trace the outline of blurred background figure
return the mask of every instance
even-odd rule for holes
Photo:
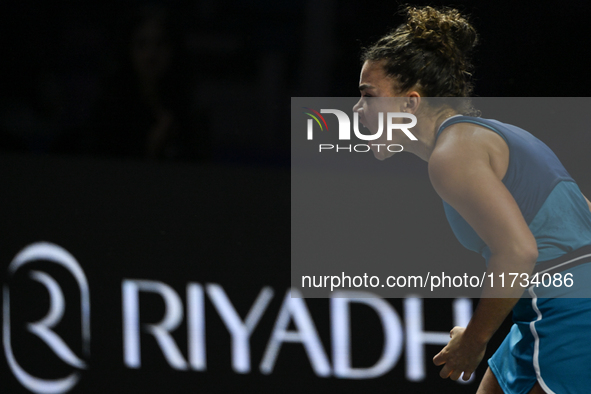
[[[199,115],[192,111],[187,79],[189,75],[183,39],[170,11],[162,5],[150,4],[136,9],[125,23],[124,33],[113,39],[117,45],[115,64],[105,83],[104,94],[98,105],[94,126],[96,133],[98,153],[116,156],[156,159],[179,159],[206,160],[210,150],[207,126]]]
[[[153,159],[165,159],[203,161],[207,160],[211,149],[208,128],[202,113],[193,107],[189,89],[191,85],[184,40],[178,28],[178,24],[170,10],[161,5],[151,4],[139,7],[125,23],[124,34],[114,38],[114,42],[118,47],[115,54],[116,61],[105,81],[103,96],[99,101],[93,125],[97,141],[96,145],[97,153],[106,155]]]

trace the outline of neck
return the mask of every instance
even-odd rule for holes
[[[423,160],[428,162],[431,155],[435,147],[437,132],[444,121],[453,116],[459,114],[454,110],[449,108],[434,114],[421,116],[417,116],[418,119],[417,126],[413,129],[413,133],[417,139],[416,141],[412,141],[404,146],[405,151],[415,154]]]

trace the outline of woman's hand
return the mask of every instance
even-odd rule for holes
[[[464,335],[465,328],[459,327],[454,327],[450,332],[451,341],[432,359],[437,366],[445,364],[440,373],[441,378],[446,378],[450,377],[453,380],[458,380],[463,373],[463,380],[467,381],[480,363],[484,356],[487,343],[482,344]]]

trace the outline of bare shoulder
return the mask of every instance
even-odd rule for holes
[[[485,127],[470,123],[457,123],[448,127],[440,134],[429,160],[429,175],[437,177],[461,174],[472,169],[480,169],[484,166],[490,168],[500,181],[503,178],[507,170],[509,162],[509,149],[504,139],[497,133]]]

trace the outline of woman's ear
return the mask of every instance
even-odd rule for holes
[[[420,105],[421,101],[421,97],[419,93],[415,91],[411,91],[406,97],[406,99],[404,105],[403,111],[406,112],[413,114],[416,113]]]

